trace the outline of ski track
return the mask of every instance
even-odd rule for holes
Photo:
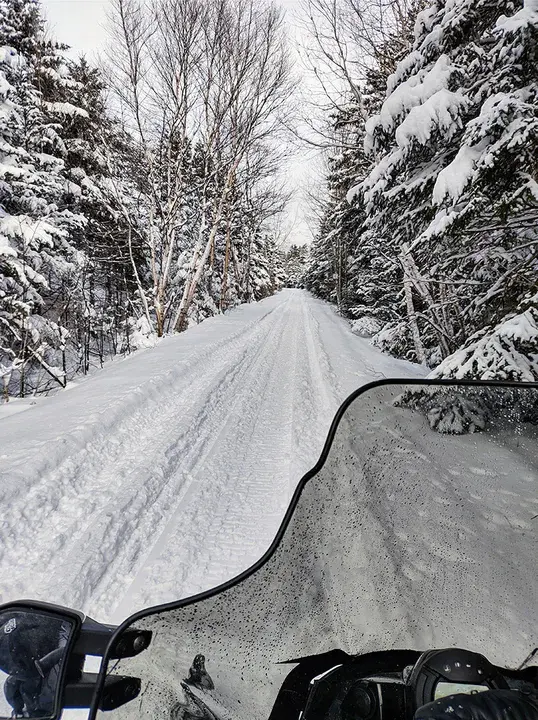
[[[117,363],[69,391],[55,396],[38,405],[0,420],[0,499],[4,510],[0,527],[0,602],[26,596],[80,608],[100,620],[118,621],[134,610],[205,590],[246,569],[267,549],[276,532],[298,480],[317,460],[335,410],[347,395],[363,383],[384,377],[422,376],[422,368],[384,356],[348,330],[349,326],[330,306],[301,291],[286,291],[257,304],[244,306]]]

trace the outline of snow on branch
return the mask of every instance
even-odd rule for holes
[[[55,113],[64,116],[76,116],[86,118],[90,117],[87,111],[68,102],[44,102],[43,104],[46,110],[52,113]]]
[[[490,380],[494,379],[527,382],[538,382],[538,294],[529,301],[529,308],[521,313],[505,319],[491,331],[482,331],[471,338],[465,347],[445,359],[429,377],[436,378],[473,379]]]

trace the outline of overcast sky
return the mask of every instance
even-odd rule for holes
[[[109,0],[41,0],[49,26],[55,38],[71,46],[73,53],[86,55],[89,60],[95,59],[99,52],[103,51],[106,43],[106,18]],[[311,240],[311,234],[305,219],[306,210],[300,196],[300,190],[302,186],[308,187],[317,174],[316,164],[312,159],[312,153],[307,148],[297,153],[297,157],[291,162],[286,174],[297,191],[297,196],[290,205],[286,223],[292,230],[290,234],[290,242],[304,243]],[[285,8],[289,29],[289,35],[292,40],[297,38],[298,32],[294,19],[299,11],[300,0],[280,0],[280,4]]]

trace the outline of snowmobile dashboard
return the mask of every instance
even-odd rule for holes
[[[351,658],[318,674],[310,680],[304,707],[299,716],[301,720],[403,720],[429,717],[427,707],[450,705],[450,699],[455,695],[473,695],[486,691],[518,691],[535,695],[538,688],[538,666],[516,671],[496,667],[480,654],[461,649],[442,649],[421,653],[413,651],[385,651]],[[288,693],[293,689],[285,683],[284,687]]]

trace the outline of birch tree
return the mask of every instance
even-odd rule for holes
[[[147,278],[137,269],[139,295],[148,321],[153,324],[158,335],[173,329],[180,331],[187,327],[189,311],[220,236],[221,227],[229,214],[230,198],[248,156],[258,145],[272,142],[280,126],[282,112],[291,95],[292,85],[280,11],[276,6],[248,0],[155,0],[148,5],[136,0],[115,0],[112,21],[115,49],[110,62],[116,97],[125,114],[132,136],[141,149],[138,182],[142,223],[126,205],[117,186],[114,199],[130,223],[132,232],[145,247],[148,266]],[[195,179],[192,174],[195,152],[198,169]]]

